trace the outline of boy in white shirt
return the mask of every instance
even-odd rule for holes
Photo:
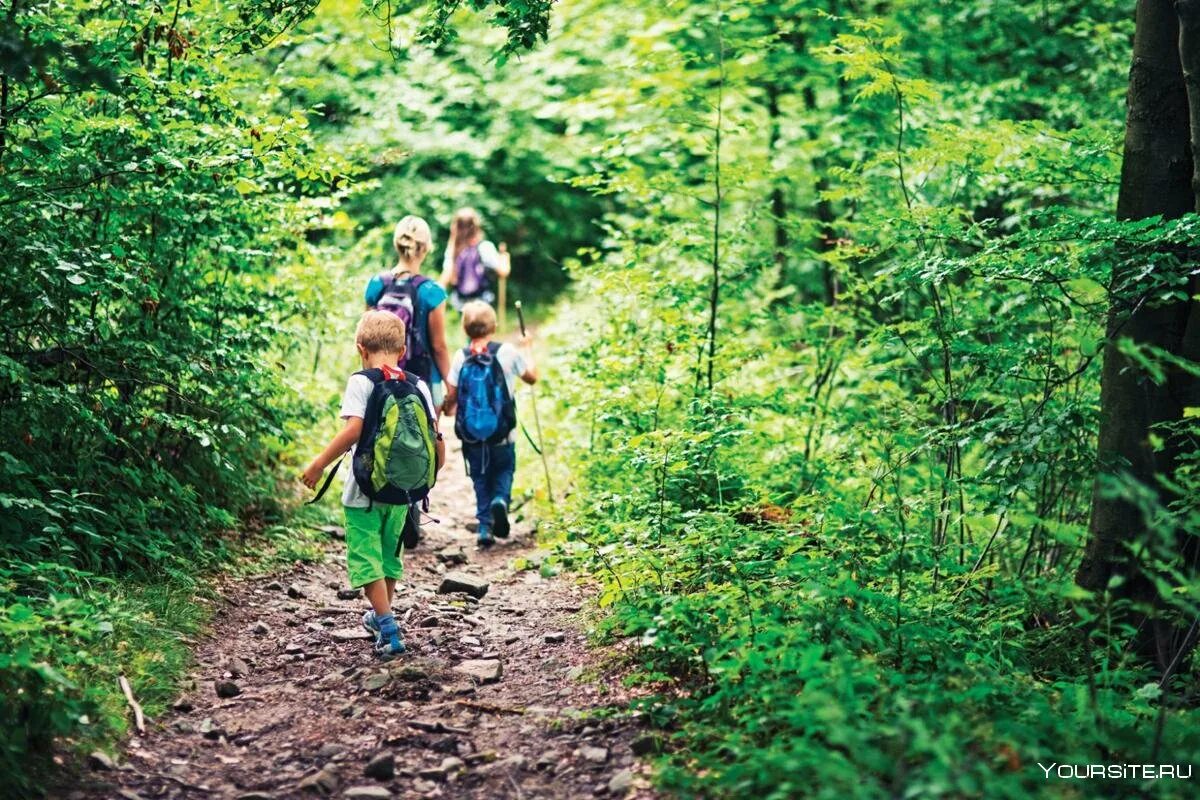
[[[470,340],[468,347],[455,353],[446,379],[447,391],[443,412],[456,417],[455,431],[463,442],[464,459],[474,485],[479,546],[490,547],[497,537],[507,538],[510,528],[508,517],[515,466],[515,391],[517,378],[531,385],[538,379],[528,336],[523,337],[521,347],[492,341],[497,322],[495,310],[486,302],[474,301],[463,306],[463,328]]]

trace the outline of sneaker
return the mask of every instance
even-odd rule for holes
[[[374,646],[374,650],[377,656],[384,660],[394,658],[406,652],[406,648],[398,631],[390,639],[385,641],[380,635]]]
[[[495,544],[495,540],[490,531],[486,529],[480,529],[478,535],[478,546],[481,548],[488,548]]]
[[[376,644],[378,644],[381,636],[379,627],[374,610],[369,609],[363,613],[362,621],[362,625],[372,636]]]
[[[492,521],[492,526],[495,536],[502,539],[508,538],[510,530],[510,526],[507,514],[507,508],[505,503],[501,501],[493,502],[490,508]]]

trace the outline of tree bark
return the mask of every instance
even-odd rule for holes
[[[1156,425],[1181,419],[1184,406],[1195,392],[1195,381],[1175,370],[1167,381],[1157,385],[1148,374],[1120,353],[1116,340],[1126,338],[1189,358],[1186,333],[1195,323],[1196,303],[1190,300],[1162,302],[1147,296],[1123,267],[1114,272],[1101,379],[1101,412],[1097,481],[1093,493],[1088,545],[1075,579],[1084,588],[1103,591],[1115,574],[1125,579],[1117,594],[1128,599],[1155,602],[1155,588],[1128,557],[1130,546],[1147,542],[1147,523],[1138,507],[1126,498],[1107,496],[1102,487],[1110,475],[1125,474],[1162,494],[1157,477],[1173,473],[1177,454],[1171,447],[1156,452],[1149,435]],[[1128,221],[1160,215],[1168,219],[1182,216],[1196,208],[1196,194],[1192,187],[1193,160],[1190,145],[1189,103],[1180,56],[1180,19],[1172,0],[1138,0],[1135,40],[1127,97],[1126,135],[1117,216]],[[1141,629],[1154,639],[1141,642],[1161,663],[1170,658],[1170,632],[1158,623]]]
[[[774,223],[773,261],[780,272],[780,283],[787,283],[786,269],[788,246],[788,235],[786,227],[787,205],[784,191],[779,178],[775,176],[770,196],[771,213]],[[774,160],[777,155],[781,133],[779,100],[781,92],[779,85],[772,80],[765,86],[766,102],[769,125],[768,146],[768,173],[774,175]]]

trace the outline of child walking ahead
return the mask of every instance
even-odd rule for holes
[[[429,386],[418,378],[402,371],[397,365],[405,351],[406,331],[402,319],[387,311],[369,311],[361,318],[356,333],[356,345],[364,368],[349,378],[339,412],[346,425],[303,472],[302,480],[310,489],[316,486],[326,468],[350,449],[353,463],[343,487],[348,572],[351,586],[362,587],[371,607],[364,615],[363,623],[375,637],[375,653],[387,659],[406,650],[391,608],[396,581],[402,577],[401,534],[409,507],[425,497],[444,461],[444,442],[436,426]]]
[[[472,301],[463,306],[463,328],[470,340],[469,346],[455,354],[446,379],[447,393],[443,409],[446,414],[455,415],[455,431],[463,443],[464,459],[474,486],[479,546],[488,547],[494,543],[494,537],[507,538],[510,527],[508,517],[515,466],[515,386],[517,377],[530,385],[538,378],[530,347],[530,337],[523,337],[521,348],[492,341],[497,322],[494,308],[483,301]]]

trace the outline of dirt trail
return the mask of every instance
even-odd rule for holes
[[[434,492],[432,513],[442,524],[427,524],[423,545],[405,556],[406,578],[397,591],[396,609],[410,653],[385,665],[374,658],[359,620],[366,601],[345,591],[344,551],[333,530],[325,562],[260,580],[231,582],[219,588],[226,602],[196,654],[195,687],[168,716],[149,722],[147,736],[131,736],[115,770],[93,763],[81,788],[65,794],[69,798],[214,798],[236,800],[321,796],[371,798],[502,798],[651,797],[633,752],[654,743],[630,724],[587,713],[628,699],[586,643],[579,614],[587,592],[570,579],[542,579],[537,570],[514,571],[514,558],[537,558],[529,524],[518,520],[511,539],[487,551],[477,550],[467,523],[473,521],[472,495],[457,443],[449,438],[449,461]],[[445,573],[459,571],[488,582],[488,592],[478,601],[463,593],[437,594]],[[467,563],[448,565],[460,549]],[[503,674],[492,681],[497,662]]]

